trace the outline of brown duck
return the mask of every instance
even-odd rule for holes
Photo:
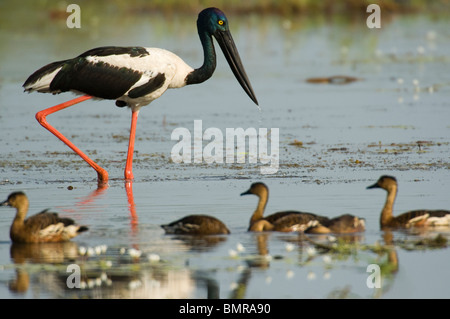
[[[89,229],[85,226],[76,225],[72,219],[59,217],[57,213],[49,212],[47,209],[42,212],[25,219],[29,206],[29,201],[26,195],[22,192],[15,192],[10,194],[6,200],[0,203],[0,206],[8,206],[16,208],[16,215],[10,228],[10,237],[13,242],[18,243],[33,243],[56,242],[62,242],[67,241],[83,232]]]
[[[169,224],[161,225],[167,234],[199,235],[211,235],[230,234],[230,231],[224,223],[218,219],[214,217],[206,215],[189,215],[173,222]]]
[[[284,211],[275,213],[266,217],[263,216],[268,201],[269,193],[268,187],[262,182],[252,183],[250,189],[240,195],[240,196],[251,194],[258,196],[259,200],[256,209],[252,215],[250,221],[248,231],[281,231],[285,232],[296,231],[302,231],[313,224],[315,222],[325,223],[328,219],[327,217],[321,216],[315,214],[296,211]]]
[[[316,223],[315,225],[311,225],[308,229],[305,230],[306,233],[321,234],[331,233],[338,234],[343,234],[356,233],[365,231],[365,218],[360,218],[350,214],[345,214],[337,217],[335,217],[323,223]]]
[[[393,215],[393,208],[398,189],[397,181],[395,177],[386,175],[382,175],[375,184],[367,187],[366,189],[381,188],[387,191],[387,198],[381,213],[380,222],[380,228],[407,228],[416,227],[439,226],[450,226],[450,211],[446,210],[427,210],[425,209],[409,211],[395,217]]]

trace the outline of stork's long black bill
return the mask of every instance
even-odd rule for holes
[[[237,49],[235,45],[234,41],[229,31],[217,31],[214,35],[222,50],[236,78],[239,82],[244,90],[251,99],[258,105],[258,102],[255,95],[242,63]]]

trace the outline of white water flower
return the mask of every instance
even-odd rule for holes
[[[157,254],[149,254],[147,257],[150,262],[159,262],[160,260],[160,256]]]
[[[285,246],[286,251],[289,252],[294,250],[295,246],[293,244],[289,243],[288,242]]]
[[[313,247],[308,247],[306,250],[307,255],[310,257],[315,256],[317,252],[315,248]]]
[[[88,279],[87,283],[87,287],[91,289],[94,287],[95,287],[96,283],[97,282],[93,279]]]
[[[238,243],[236,247],[237,247],[237,251],[240,252],[241,252],[245,251],[245,247],[240,243]]]
[[[130,281],[128,285],[129,289],[131,289],[131,290],[139,288],[141,285],[142,287],[142,282],[139,280],[133,280],[131,281]]]
[[[228,252],[230,257],[234,257],[233,258],[238,256],[238,255],[237,251],[233,250],[234,249],[229,249],[229,250]]]
[[[238,284],[236,282],[232,282],[230,285],[230,290],[234,290],[238,288]]]
[[[307,280],[314,280],[316,278],[316,274],[314,272],[310,271],[311,272],[308,272],[307,276]]]
[[[323,255],[323,259],[324,263],[329,264],[330,264],[332,260],[330,256],[329,255],[325,255],[324,257]]]
[[[95,252],[93,248],[92,247],[88,247],[90,248],[87,248],[87,253],[86,251],[87,256],[94,256],[95,254]]]
[[[79,255],[83,256],[85,255],[87,251],[86,247],[82,246],[80,246],[78,250],[79,254]]]
[[[101,246],[96,246],[94,249],[95,253],[98,255],[100,255],[102,253],[102,249]]]
[[[286,273],[286,278],[289,279],[290,279],[294,277],[294,272],[292,270],[288,270]]]
[[[139,258],[141,256],[142,252],[139,250],[134,248],[130,248],[128,251],[128,253],[131,257],[135,258]]]
[[[327,238],[329,242],[335,242],[337,239],[335,236],[329,235]]]

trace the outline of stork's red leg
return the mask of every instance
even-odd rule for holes
[[[133,157],[135,138],[136,132],[136,128],[139,111],[140,110],[133,110],[132,112],[131,125],[130,131],[129,142],[127,158],[125,170],[124,174],[126,180],[132,180],[134,177],[132,171],[132,167]]]
[[[80,103],[93,97],[91,96],[85,95],[74,99],[52,107],[48,108],[36,113],[36,118],[41,125],[57,137],[68,146],[84,160],[93,168],[97,171],[99,180],[104,181],[108,181],[108,174],[106,170],[101,167],[92,160],[79,149],[69,140],[57,130],[49,124],[46,119],[47,115],[54,113],[68,107]]]
[[[132,230],[135,231],[138,224],[138,218],[136,210],[136,206],[134,200],[132,185],[132,181],[130,180],[126,180],[125,183],[125,187],[129,206],[131,221]]]

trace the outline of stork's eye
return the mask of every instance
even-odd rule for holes
[[[219,25],[223,25],[224,23],[224,21],[223,20],[219,20],[218,23]]]

